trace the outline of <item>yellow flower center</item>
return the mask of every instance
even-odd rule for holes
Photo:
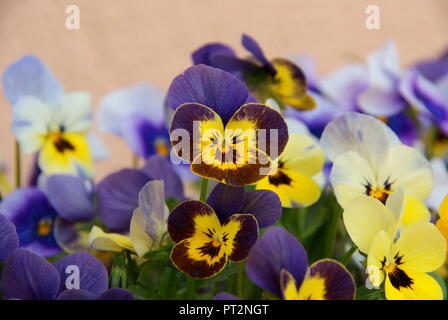
[[[156,153],[162,156],[167,156],[169,153],[169,149],[165,141],[161,140],[156,140],[155,143],[155,149]]]
[[[49,218],[43,218],[45,219],[41,219],[38,223],[37,230],[37,234],[40,236],[47,236],[52,230],[52,220]]]

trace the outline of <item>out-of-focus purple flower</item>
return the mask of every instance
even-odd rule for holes
[[[261,47],[256,40],[248,35],[243,34],[241,40],[242,46],[252,55],[247,59],[238,58],[233,50],[226,45],[215,43],[209,44],[200,48],[193,53],[192,57],[195,64],[201,63],[218,68],[231,73],[246,83],[254,94],[262,101],[269,98],[273,98],[283,105],[288,105],[300,110],[309,110],[315,108],[315,102],[307,93],[307,80],[302,70],[295,64],[291,61],[283,58],[277,58],[270,60],[266,57]]]
[[[32,187],[28,187],[15,190],[6,196],[0,204],[0,213],[9,219],[15,225],[20,241],[20,247],[25,248],[42,256],[46,257],[58,254],[61,250],[54,237],[54,224],[55,220],[58,215],[56,210],[51,204],[45,194],[37,188]]]
[[[168,158],[155,155],[147,159],[144,166],[140,169],[124,169],[106,176],[97,186],[98,213],[104,224],[112,231],[121,231],[128,230],[134,210],[138,207],[138,196],[142,188],[150,181],[156,179],[164,181],[165,195],[166,199],[173,198],[180,200],[184,199],[183,187],[182,182],[174,169],[173,165]]]
[[[415,67],[421,75],[430,81],[434,82],[447,75],[448,73],[448,50],[439,57],[435,59],[428,60],[417,63]]]
[[[0,285],[3,296],[6,299],[39,300],[48,300],[61,299],[65,300],[94,299],[114,299],[129,298],[130,293],[122,289],[118,292],[114,291],[113,292],[107,291],[108,281],[108,276],[107,271],[102,262],[85,252],[77,253],[66,256],[53,264],[25,249],[17,249],[7,261],[4,267]]]
[[[403,77],[400,84],[400,92],[410,105],[417,109],[423,117],[429,118],[432,122],[436,124],[445,135],[448,135],[448,74],[433,82],[429,80],[420,74],[417,69],[413,68],[408,71]]]
[[[19,246],[19,238],[17,234],[15,225],[7,218],[0,213],[0,263],[7,259]]]
[[[115,91],[103,97],[99,104],[98,121],[98,125],[100,130],[120,136],[125,140],[135,154],[143,158],[147,158],[152,155],[157,154],[165,156],[169,155],[170,144],[166,122],[164,114],[164,96],[161,91],[147,84],[142,83],[133,86]]]
[[[308,267],[307,254],[298,240],[281,227],[272,227],[259,239],[250,252],[246,266],[246,270],[249,277],[258,286],[275,294],[285,299],[306,299],[345,300],[354,299],[355,293],[355,285],[352,276],[341,264],[331,259],[320,260]]]
[[[213,297],[213,300],[240,300],[242,299],[234,295],[228,293],[222,292],[217,294]]]

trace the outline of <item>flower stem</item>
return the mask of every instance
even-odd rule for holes
[[[323,256],[325,258],[332,258],[333,254],[336,237],[339,223],[340,211],[340,209],[337,204],[332,206],[330,210],[330,220],[328,224],[327,235],[325,243],[325,248]]]
[[[341,262],[345,267],[348,264],[351,258],[357,249],[358,249],[356,245],[354,244],[353,243],[350,249],[344,256],[341,261]]]
[[[20,188],[21,186],[21,162],[21,155],[20,146],[18,142],[16,140],[15,147],[15,176],[16,188]]]
[[[1,194],[5,195],[12,191],[12,188],[10,183],[8,179],[4,173],[2,172],[0,172],[0,186],[3,191],[3,193]]]
[[[243,299],[244,291],[244,263],[240,263],[239,268],[236,279],[236,292],[238,297],[242,299]]]
[[[204,178],[202,178],[201,185],[200,197],[200,201],[205,201],[207,196],[208,186],[208,179]]]

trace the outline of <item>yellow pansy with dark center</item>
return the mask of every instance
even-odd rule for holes
[[[384,204],[385,204],[389,196],[393,191],[392,188],[393,182],[390,182],[390,178],[388,178],[384,183],[382,186],[378,187],[375,186],[369,182],[365,183],[366,195],[370,196],[379,200]]]
[[[241,261],[246,258],[252,245],[256,242],[258,235],[258,223],[254,216],[250,214],[234,214],[221,223],[218,216],[212,208],[204,202],[198,201],[184,201],[175,208],[171,213],[168,219],[168,231],[173,241],[177,243],[171,253],[171,260],[178,269],[191,276],[197,278],[207,278],[213,276],[221,271],[225,266],[228,259],[235,262]]]

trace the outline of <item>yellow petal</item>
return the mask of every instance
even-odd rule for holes
[[[322,150],[318,144],[311,137],[301,134],[294,133],[289,135],[289,139],[285,149],[280,158],[280,162],[284,164],[282,168],[298,171],[310,177],[314,176],[320,172],[324,164],[324,155]]]
[[[444,263],[446,251],[446,240],[433,224],[422,221],[406,226],[401,232],[399,238],[393,247],[391,256],[401,256],[402,266],[414,270],[424,272],[431,272],[437,269]]]
[[[93,226],[90,232],[88,240],[89,246],[94,249],[102,251],[109,251],[120,252],[126,249],[134,252],[134,249],[130,238],[120,234],[112,233],[106,233],[100,228],[96,226]]]
[[[154,241],[145,231],[145,222],[142,216],[142,213],[138,207],[134,212],[131,220],[130,229],[130,239],[132,243],[134,249],[138,256],[141,257],[152,249],[154,245]]]
[[[367,270],[369,277],[370,282],[374,287],[379,287],[384,280],[385,274],[385,269],[389,255],[392,244],[392,241],[384,230],[381,230],[375,237],[369,251],[367,261]]]
[[[434,278],[427,274],[423,272],[410,270],[405,268],[401,268],[410,279],[414,282],[408,287],[399,287],[399,289],[393,286],[388,275],[385,286],[385,295],[388,300],[443,300],[443,293],[442,289],[438,283]]]
[[[440,207],[439,211],[439,215],[441,219],[448,219],[448,194],[447,194],[444,199]]]
[[[405,198],[405,209],[404,214],[402,220],[402,224],[405,226],[416,222],[423,221],[429,221],[430,217],[430,213],[423,201],[413,196],[407,195]]]
[[[358,247],[360,251],[367,254],[377,234],[382,230],[388,232],[396,226],[397,222],[392,212],[378,200],[364,195],[360,195],[348,203],[344,211],[343,216],[344,223],[349,234],[352,240]]]

